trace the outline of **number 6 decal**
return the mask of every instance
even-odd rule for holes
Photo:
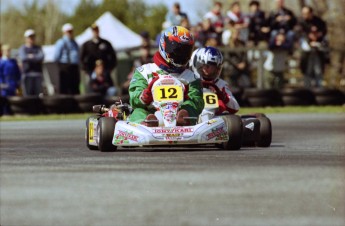
[[[218,106],[218,98],[216,94],[210,93],[204,93],[203,97],[205,104],[205,108],[217,108]]]

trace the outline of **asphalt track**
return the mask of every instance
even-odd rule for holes
[[[140,150],[122,149],[114,153],[103,153],[87,150],[84,141],[84,121],[1,122],[1,160],[0,225],[142,225],[284,225],[340,226],[345,224],[345,114],[282,114],[269,116],[273,124],[273,142],[271,148],[244,148],[239,151],[223,151],[215,149],[185,148],[175,148]]]

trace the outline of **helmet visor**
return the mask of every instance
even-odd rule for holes
[[[183,44],[175,42],[166,42],[166,48],[165,46],[166,54],[167,52],[169,59],[173,62],[170,62],[176,66],[185,66],[188,62],[190,59],[193,49],[194,45],[188,44]]]

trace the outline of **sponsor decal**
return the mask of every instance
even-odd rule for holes
[[[164,134],[165,137],[179,137],[183,135],[183,134],[178,133],[176,134]]]
[[[171,123],[175,121],[176,117],[176,111],[171,110],[167,109],[166,109],[164,110],[163,111],[163,116],[165,120],[169,123]]]
[[[223,126],[216,128],[212,130],[212,132],[206,135],[206,139],[209,140],[216,138],[216,140],[221,140],[225,139],[226,135],[227,135],[225,130]]]
[[[171,141],[181,140],[183,139],[182,135],[183,137],[183,132],[182,134],[178,133],[176,134],[163,134],[164,140]]]
[[[138,127],[139,125],[135,123],[129,122],[127,122],[127,124],[134,127]]]
[[[208,121],[207,124],[210,125],[215,123],[216,122],[218,121],[216,119],[212,119]]]
[[[254,130],[254,122],[249,123],[248,125],[244,126],[252,131]]]
[[[144,71],[144,67],[142,66],[140,66],[136,69],[140,72],[143,72]]]
[[[133,131],[129,132],[127,131],[123,131],[119,130],[115,137],[115,142],[113,143],[118,144],[128,144],[130,140],[131,141],[138,142],[138,139],[140,137],[135,135],[134,136]]]
[[[163,85],[172,85],[176,82],[175,81],[174,79],[165,79],[160,82],[162,86]]]
[[[193,132],[193,128],[186,128],[180,127],[177,127],[173,128],[167,128],[153,129],[153,133],[162,134],[170,134],[181,133],[179,134],[184,133],[189,133]]]
[[[176,102],[169,103],[171,102],[167,103],[162,103],[160,106],[161,109],[164,109],[162,108],[170,110],[173,109],[173,110],[178,108],[178,103]]]

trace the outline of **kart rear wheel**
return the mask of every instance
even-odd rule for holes
[[[243,124],[242,120],[239,116],[235,115],[226,115],[221,117],[226,121],[226,123],[228,128],[228,132],[229,138],[228,142],[224,142],[223,145],[223,149],[230,150],[238,150],[241,148],[243,136]]]
[[[85,133],[86,145],[87,146],[89,150],[98,150],[98,147],[93,145],[90,145],[89,142],[89,134],[90,136],[89,124],[90,118],[96,118],[93,116],[89,116],[91,117],[87,118],[86,123],[86,129]]]
[[[112,152],[117,150],[117,146],[114,146],[112,143],[116,121],[116,119],[114,118],[107,117],[103,117],[99,119],[99,120],[97,128],[98,132],[98,146],[100,151],[103,152]]]
[[[257,146],[260,147],[268,147],[271,145],[272,137],[272,127],[270,119],[267,117],[257,117],[257,118],[260,122],[260,134],[259,139],[257,142]]]

